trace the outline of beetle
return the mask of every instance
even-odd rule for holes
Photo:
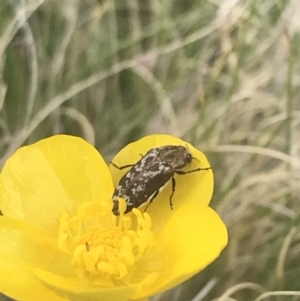
[[[127,207],[125,213],[131,212],[133,208],[137,208],[149,200],[149,203],[145,209],[145,211],[169,181],[171,180],[172,184],[172,190],[169,199],[171,209],[173,209],[172,199],[176,188],[176,181],[173,175],[184,175],[199,171],[212,169],[211,167],[203,168],[197,168],[192,170],[186,171],[181,170],[192,162],[193,159],[197,160],[189,151],[188,147],[180,145],[168,145],[150,149],[137,163],[126,165],[120,167],[111,162],[112,165],[120,170],[130,168],[123,176],[120,180],[112,196],[113,202],[113,212],[115,215],[119,215],[119,208],[118,197],[122,198],[126,201]]]

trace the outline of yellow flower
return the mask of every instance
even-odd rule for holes
[[[143,207],[124,216],[125,202],[120,198],[120,209],[121,213],[119,217],[112,214],[112,194],[117,183],[126,170],[121,171],[112,166],[108,167],[97,151],[82,139],[70,136],[59,135],[40,141],[35,144],[21,148],[7,161],[0,178],[0,208],[4,215],[0,217],[0,292],[20,301],[60,301],[64,300],[81,301],[109,301],[146,300],[151,296],[175,286],[189,278],[204,268],[218,256],[227,243],[227,229],[216,213],[208,205],[213,191],[213,175],[211,170],[197,172],[177,177],[177,186],[173,199],[173,211],[169,206],[170,187],[169,183],[144,213]],[[179,145],[187,145],[192,154],[199,162],[195,160],[186,168],[208,167],[209,163],[202,153],[182,140],[166,135],[152,135],[144,138],[127,146],[113,159],[114,163],[120,166],[135,162],[151,148],[168,144]]]

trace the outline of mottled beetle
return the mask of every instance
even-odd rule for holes
[[[160,190],[162,190],[170,179],[172,182],[172,191],[169,198],[171,210],[172,208],[172,198],[176,187],[175,174],[182,175],[202,170],[208,170],[212,167],[194,169],[189,171],[182,171],[182,169],[190,164],[193,159],[198,160],[192,156],[187,147],[179,145],[165,145],[167,146],[158,147],[150,149],[137,163],[123,166],[120,167],[111,162],[115,167],[121,170],[126,168],[130,168],[130,170],[126,172],[120,180],[113,194],[113,213],[118,216],[119,210],[118,197],[122,197],[126,201],[127,205],[126,213],[130,212],[133,208],[137,208],[149,200],[149,203],[145,211],[157,196]]]

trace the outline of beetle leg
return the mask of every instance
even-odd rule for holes
[[[110,162],[113,166],[120,170],[131,167],[132,167],[136,164],[131,164],[122,166],[120,167],[115,164],[112,162]]]
[[[177,170],[176,169],[174,173],[178,174],[179,175],[183,175],[198,171],[209,170],[213,168],[209,167],[207,168],[198,168],[193,170],[187,171]]]
[[[114,194],[112,198],[113,200],[113,207],[112,211],[114,215],[119,215],[119,203],[118,199]]]
[[[156,190],[152,196],[151,197],[148,204],[145,209],[144,212],[146,212],[146,211],[150,205],[157,196],[159,192],[159,190]]]
[[[170,206],[173,211],[173,205],[172,200],[176,187],[176,181],[174,177],[171,178],[172,182],[172,191],[169,199],[170,203]]]
[[[120,167],[116,165],[116,164],[111,161],[110,164],[111,164],[118,169],[121,170],[132,167],[135,165],[136,165],[136,163],[134,164],[130,164],[122,166],[120,166]],[[141,154],[140,155],[143,159],[144,156]]]

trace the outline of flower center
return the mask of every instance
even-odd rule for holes
[[[142,213],[137,209],[133,209],[133,215],[124,215],[126,205],[124,199],[119,199],[120,216],[116,216],[112,214],[111,203],[104,203],[96,202],[84,203],[80,206],[76,215],[71,217],[65,213],[62,217],[60,223],[58,244],[61,251],[71,254],[72,258],[71,263],[80,277],[90,280],[94,286],[95,285],[110,287],[130,282],[133,272],[133,266],[153,243],[154,236],[151,230],[151,219],[148,213]]]

